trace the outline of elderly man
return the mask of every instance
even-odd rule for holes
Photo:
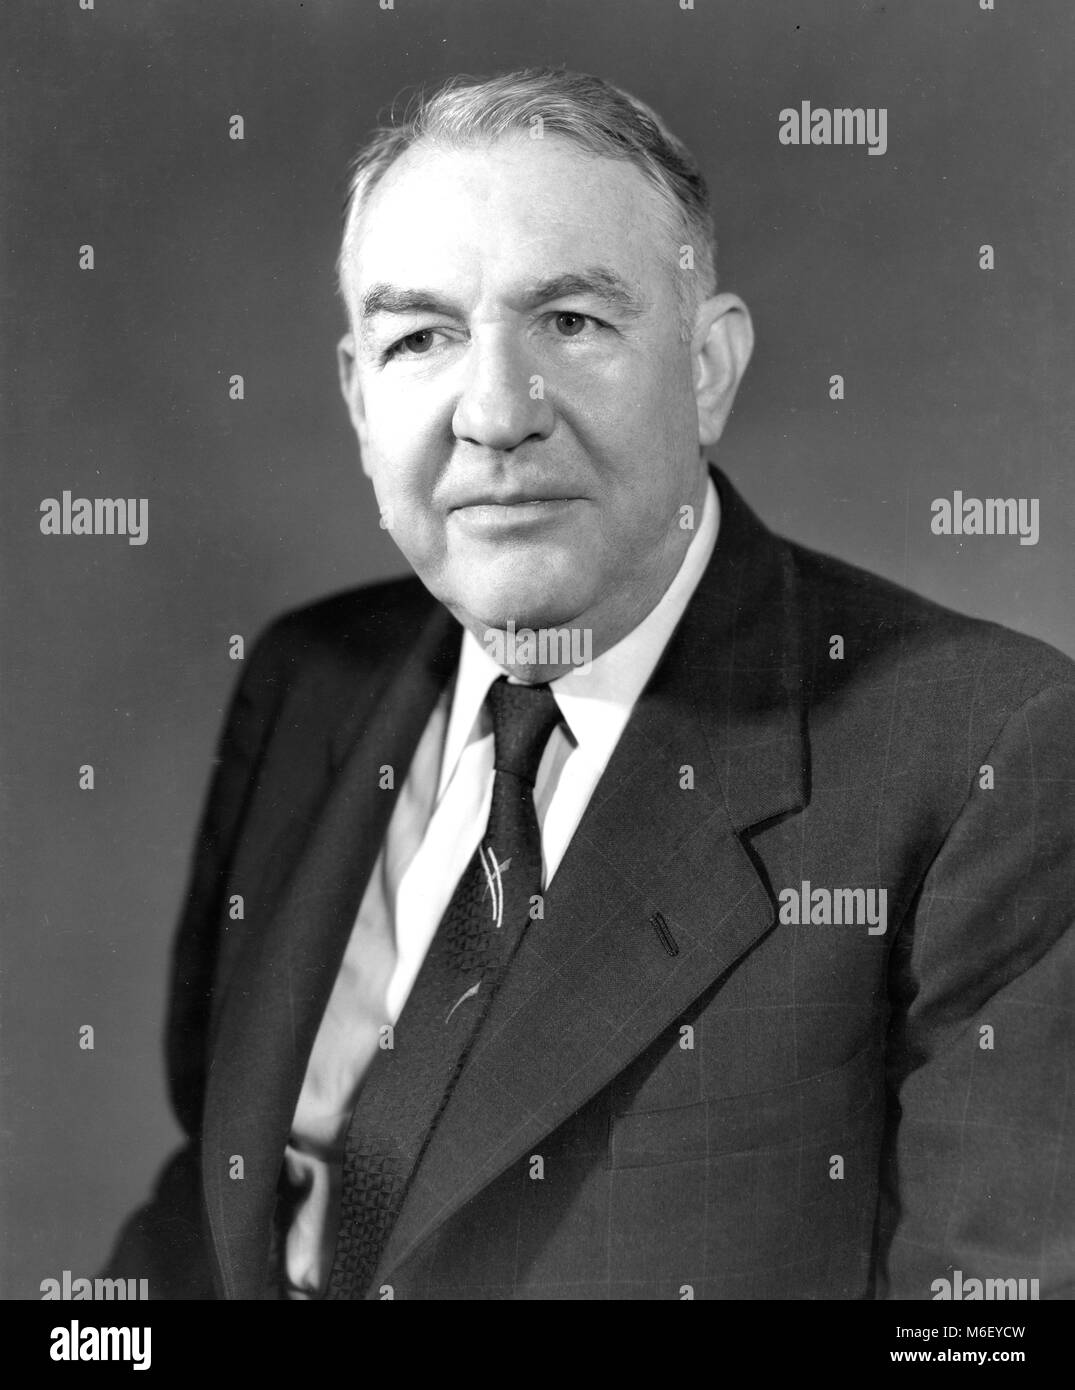
[[[1074,1268],[1064,1126],[1070,1081],[1074,794],[1073,665],[1045,645],[955,613],[769,533],[702,452],[718,443],[753,345],[746,305],[716,288],[706,186],[689,154],[644,104],[594,77],[531,70],[445,87],[371,142],[355,163],[339,269],[349,325],[338,350],[342,388],[383,520],[418,577],[346,593],[278,620],[257,645],[229,714],[177,948],[168,1051],[174,1101],[190,1140],[123,1235],[112,1270],[151,1279],[151,1296],[250,1298],[931,1298],[944,1280],[1021,1280],[1045,1297],[1072,1293]]]

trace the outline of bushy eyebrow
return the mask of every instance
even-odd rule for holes
[[[640,316],[645,310],[645,303],[640,293],[617,273],[605,267],[592,267],[581,272],[569,272],[537,282],[523,297],[524,308],[534,308],[557,299],[578,296],[590,296],[600,300],[625,317],[632,318]]]
[[[624,318],[636,318],[645,311],[645,302],[637,291],[615,271],[599,266],[576,272],[567,272],[538,281],[524,289],[515,302],[521,310],[531,310],[558,299],[579,296],[594,297]],[[362,297],[361,316],[364,322],[381,315],[402,315],[418,313],[439,314],[456,318],[464,317],[461,306],[433,291],[421,288],[402,288],[383,281],[370,286]]]

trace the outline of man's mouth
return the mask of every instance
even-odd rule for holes
[[[491,494],[477,497],[451,509],[450,515],[467,530],[482,531],[499,530],[538,525],[558,518],[583,499],[576,496],[537,496],[520,494],[497,496]]]
[[[573,495],[547,492],[536,493],[517,491],[499,493],[493,492],[478,494],[454,506],[451,510],[463,510],[474,507],[487,507],[498,506],[502,507],[523,506],[566,501],[577,500]]]

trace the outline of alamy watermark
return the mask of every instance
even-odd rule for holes
[[[839,888],[813,888],[809,880],[804,880],[799,887],[782,889],[778,895],[780,904],[779,919],[780,924],[807,925],[866,925],[870,935],[883,935],[887,929],[887,889],[837,887]]]
[[[133,1370],[148,1370],[152,1364],[151,1345],[151,1328],[80,1326],[78,1321],[72,1320],[68,1327],[59,1326],[52,1329],[50,1355],[53,1361],[131,1361]]]
[[[962,491],[955,490],[951,498],[937,498],[931,502],[931,531],[937,535],[1018,535],[1020,545],[1036,545],[1039,538],[1039,498],[987,498],[965,497]]]
[[[592,667],[593,653],[592,629],[571,627],[533,629],[516,627],[514,620],[508,620],[505,629],[488,628],[482,636],[485,649],[493,660],[502,667],[577,667],[581,674],[587,674]]]
[[[43,1279],[39,1285],[42,1301],[56,1300],[71,1301],[99,1300],[104,1301],[136,1301],[149,1299],[148,1278],[101,1278],[73,1277],[71,1270],[64,1270],[60,1278],[50,1277]]]
[[[992,1300],[1039,1301],[1039,1278],[964,1278],[962,1271],[955,1269],[951,1279],[942,1277],[933,1281],[930,1286],[934,1301],[975,1301]]]
[[[870,156],[881,156],[887,151],[887,108],[814,108],[808,100],[803,100],[799,108],[786,108],[780,111],[779,142],[785,145],[855,145],[867,147]]]
[[[148,498],[95,498],[73,497],[69,490],[65,490],[59,498],[45,498],[40,504],[40,531],[46,535],[127,535],[129,545],[144,545],[148,539]]]

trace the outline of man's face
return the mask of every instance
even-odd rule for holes
[[[472,628],[592,626],[595,651],[609,646],[645,616],[674,575],[691,534],[678,523],[682,506],[700,507],[704,488],[691,342],[684,341],[675,277],[679,272],[677,238],[658,195],[631,164],[583,155],[566,142],[522,137],[460,151],[416,146],[397,162],[375,190],[347,249],[347,294],[354,332],[341,342],[342,382],[385,524],[427,588]]]

